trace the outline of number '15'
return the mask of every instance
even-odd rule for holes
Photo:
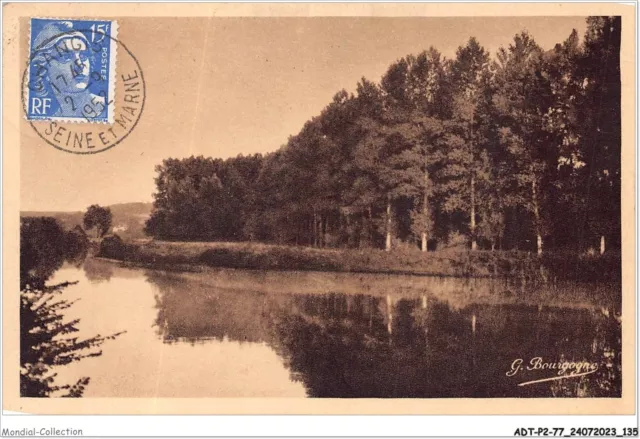
[[[92,38],[91,42],[99,42],[103,40],[105,38],[107,30],[107,25],[105,24],[93,24],[90,28],[92,31]],[[101,36],[101,38],[97,39],[96,38],[96,34]]]

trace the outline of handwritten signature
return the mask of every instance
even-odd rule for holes
[[[541,357],[535,357],[530,359],[526,366],[524,359],[520,358],[514,360],[511,364],[510,369],[506,372],[506,376],[513,377],[522,371],[545,370],[554,371],[555,375],[550,377],[529,381],[519,383],[518,386],[524,386],[544,382],[573,378],[584,376],[594,373],[598,370],[598,364],[585,361],[560,361],[552,362],[546,361]]]

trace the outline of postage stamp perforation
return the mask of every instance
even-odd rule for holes
[[[117,60],[118,44],[113,44],[113,50],[110,54],[110,59],[109,61],[111,68],[109,72],[109,78],[108,78],[110,90],[112,90],[113,101],[113,105],[108,105],[107,109],[108,113],[108,119],[112,124],[115,116],[115,104],[117,97],[117,90],[115,86],[116,80],[117,64]],[[112,20],[112,34],[111,38],[117,41],[118,33],[118,24],[116,20]]]

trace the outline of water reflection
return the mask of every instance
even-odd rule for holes
[[[619,395],[619,361],[616,367],[606,367],[607,351],[619,351],[619,341],[616,337],[617,322],[598,318],[587,311],[567,311],[551,309],[539,313],[536,308],[516,306],[497,307],[485,305],[475,306],[460,310],[452,310],[445,304],[432,300],[414,299],[398,299],[395,303],[387,298],[367,298],[374,306],[355,306],[353,312],[347,312],[344,303],[349,298],[330,296],[310,299],[315,304],[308,308],[309,297],[292,298],[298,305],[285,310],[277,323],[278,337],[274,342],[282,344],[288,362],[296,377],[301,377],[311,397],[447,397],[580,396]],[[551,386],[543,384],[517,388],[516,383],[553,375],[548,371],[535,371],[516,377],[507,377],[505,373],[516,358],[527,360],[539,356],[552,362],[560,359],[597,361],[602,365],[599,372],[581,380],[584,387],[581,393],[571,387],[571,383],[562,382],[564,393],[559,392],[557,382]],[[600,344],[593,352],[590,337],[600,337]]]
[[[114,268],[113,264],[92,258],[85,259],[83,266],[84,274],[88,280],[92,283],[96,283],[105,282],[110,280],[114,273]]]
[[[157,333],[165,343],[188,342],[192,344],[208,340],[228,340],[241,343],[246,342],[260,343],[265,341],[265,335],[268,331],[267,322],[264,316],[267,299],[264,294],[240,294],[236,292],[214,291],[186,283],[178,276],[149,271],[145,276],[149,283],[158,287],[154,295],[157,311],[154,325]]]
[[[299,396],[322,397],[517,397],[620,396],[620,334],[619,309],[584,304],[571,307],[510,303],[474,303],[468,291],[446,295],[466,300],[444,300],[439,293],[431,293],[437,285],[431,278],[428,289],[410,288],[397,293],[390,280],[374,284],[387,288],[363,288],[368,294],[355,294],[355,284],[373,285],[365,275],[346,283],[350,294],[344,294],[336,282],[324,293],[317,292],[318,274],[302,274],[245,272],[238,270],[183,274],[125,269],[111,263],[93,260],[92,264],[107,264],[111,268],[94,266],[83,271],[68,266],[58,274],[65,279],[100,278],[100,283],[81,282],[68,290],[82,299],[74,308],[83,323],[80,331],[106,333],[116,328],[128,329],[100,358],[86,360],[61,372],[93,377],[86,396]],[[516,384],[551,377],[556,370],[524,370],[512,377],[506,375],[515,359],[522,359],[525,365],[535,356],[550,362],[585,361],[598,363],[598,371],[587,376],[522,386]],[[283,292],[291,275],[304,293]],[[442,289],[453,292],[456,288],[448,283]]]
[[[58,298],[71,284],[62,280],[55,283],[47,283],[52,275],[66,263],[80,267],[88,253],[89,242],[82,228],[78,227],[71,230],[65,230],[56,219],[49,217],[29,217],[20,219],[20,395],[27,397],[48,397],[52,396],[81,397],[90,381],[90,376],[76,377],[75,382],[61,381],[57,379],[54,369],[85,359],[101,356],[100,346],[105,342],[116,338],[122,333],[116,332],[105,336],[90,334],[83,339],[73,336],[77,331],[78,320],[66,319],[66,312],[75,302]]]
[[[150,271],[146,279],[156,286],[157,332],[166,343],[195,342],[206,340],[227,340],[238,343],[266,343],[283,358],[292,380],[303,383],[308,395],[314,397],[489,397],[620,396],[620,323],[613,317],[595,307],[578,309],[507,304],[503,305],[473,304],[455,306],[425,294],[420,296],[389,294],[378,296],[362,294],[286,294],[250,292],[235,289],[213,288],[203,279]],[[599,371],[589,376],[519,387],[517,383],[555,376],[556,371],[542,370],[522,371],[519,376],[506,376],[514,360],[521,358],[526,364],[534,357],[541,357],[544,362],[585,361],[598,363]]]
[[[264,342],[234,341],[229,338],[230,332],[210,332],[214,326],[207,325],[207,313],[212,311],[211,306],[198,310],[196,296],[185,295],[183,299],[174,301],[182,291],[189,291],[187,284],[179,291],[168,284],[159,291],[157,284],[149,282],[143,271],[121,268],[111,263],[112,273],[109,281],[89,283],[85,271],[66,266],[57,272],[53,281],[64,279],[80,281],[64,291],[65,298],[72,300],[80,298],[69,311],[68,318],[80,318],[79,335],[111,332],[118,327],[128,331],[111,343],[100,358],[92,358],[56,369],[60,379],[69,381],[81,376],[91,376],[91,385],[87,387],[84,396],[89,397],[237,397],[241,396],[304,397],[306,393],[303,384],[292,382],[281,358]],[[96,260],[95,263],[110,264]]]

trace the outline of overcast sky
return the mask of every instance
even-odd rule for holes
[[[118,38],[134,53],[143,69],[147,88],[145,110],[137,127],[126,140],[112,149],[95,155],[79,156],[57,150],[39,139],[25,121],[21,131],[21,210],[56,211],[84,210],[90,204],[106,205],[134,201],[153,201],[155,168],[164,158],[200,155],[225,158],[239,154],[263,153],[275,150],[300,130],[305,121],[318,113],[342,87],[351,92],[362,75],[377,82],[390,64],[399,58],[434,46],[448,58],[453,57],[457,48],[473,36],[493,55],[500,46],[507,46],[517,32],[526,29],[545,50],[567,38],[574,27],[582,37],[586,26],[584,17],[547,17],[481,18],[258,18],[127,18],[119,19]]]

